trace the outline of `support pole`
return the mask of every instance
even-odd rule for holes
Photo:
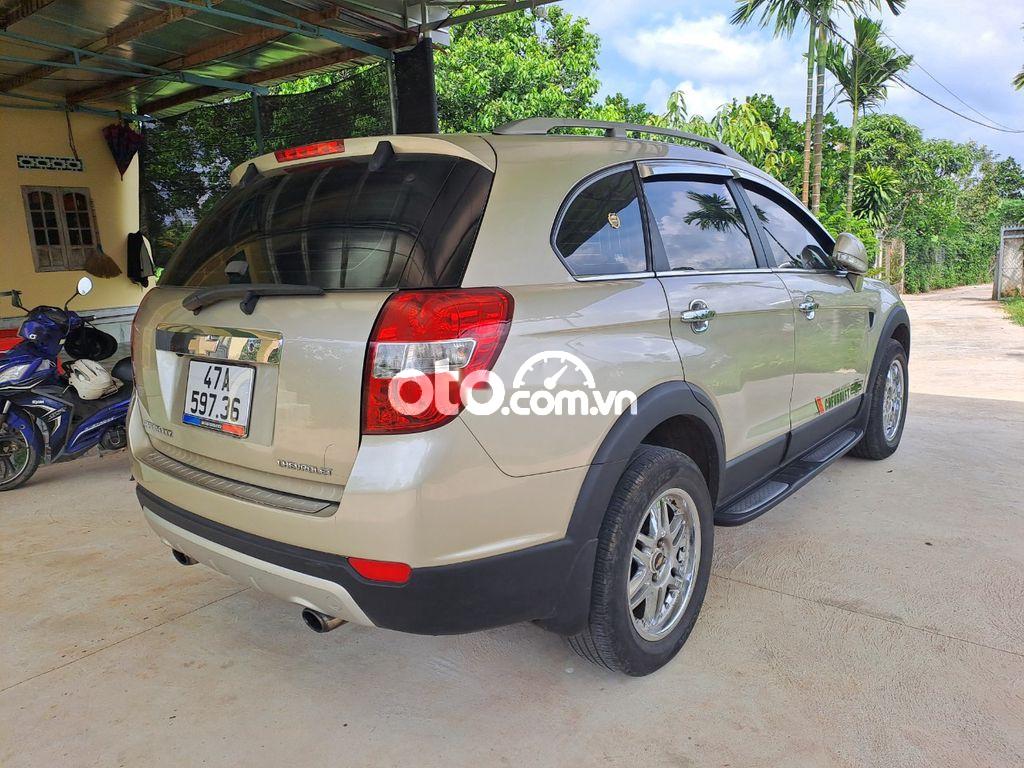
[[[397,134],[438,133],[438,111],[434,72],[433,48],[430,38],[423,38],[416,46],[407,51],[403,51],[395,53],[396,109]]]
[[[391,120],[391,133],[397,135],[398,131],[397,113],[398,109],[398,101],[397,88],[395,74],[394,59],[389,59],[384,62],[386,70],[388,82],[390,112]]]

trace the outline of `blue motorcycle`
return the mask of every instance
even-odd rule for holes
[[[27,311],[22,304],[18,290],[0,293],[11,298],[11,305],[27,313],[17,333],[22,341],[0,356],[0,492],[18,487],[28,481],[41,463],[51,463],[76,459],[98,444],[101,451],[121,450],[126,446],[126,418],[133,388],[133,377],[130,356],[119,360],[111,371],[113,391],[95,399],[82,399],[57,359],[62,349],[72,358],[84,362],[108,358],[116,352],[118,342],[112,336],[89,325],[88,319],[67,308],[76,296],[88,294],[92,287],[91,279],[83,276],[76,292],[63,307],[39,306]],[[88,363],[101,373],[103,369]]]

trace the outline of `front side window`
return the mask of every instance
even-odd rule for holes
[[[95,218],[88,189],[78,188],[37,187],[22,187],[23,196],[30,238],[37,272],[83,269],[86,259],[94,252],[96,240],[96,229]]]
[[[727,185],[719,180],[682,179],[677,177],[655,177],[644,180],[644,192],[661,240],[670,270],[718,271],[757,268],[756,258],[743,218]]]
[[[792,208],[755,185],[745,184],[745,188],[751,204],[769,242],[773,266],[783,269],[800,269],[815,270],[831,268],[828,257],[831,247],[820,232],[815,232],[809,223],[803,222]]]
[[[578,276],[623,274],[644,272],[647,268],[646,250],[641,213],[633,170],[616,171],[595,181],[581,191],[573,198],[560,222],[555,240],[556,247],[571,272]]]

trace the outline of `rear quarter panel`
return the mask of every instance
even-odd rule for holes
[[[584,282],[542,286],[519,286],[509,289],[515,300],[514,320],[506,344],[494,369],[506,388],[505,403],[514,391],[545,391],[544,380],[569,365],[550,392],[584,391],[590,404],[595,403],[580,368],[562,356],[569,353],[592,374],[594,386],[604,396],[627,389],[638,396],[661,382],[682,379],[682,367],[671,336],[667,304],[662,287],[654,277],[626,280]],[[520,476],[588,465],[617,417],[615,411],[607,414],[502,414],[479,415],[464,411],[461,417],[503,473]],[[514,387],[517,378],[522,378],[523,387]],[[487,400],[485,391],[477,399]],[[550,353],[546,360],[537,359]]]

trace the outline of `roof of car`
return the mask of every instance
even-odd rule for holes
[[[492,134],[470,134],[483,139],[493,147],[498,167],[505,163],[544,163],[553,162],[578,168],[580,178],[603,168],[621,163],[641,161],[674,160],[688,164],[723,167],[752,176],[790,197],[790,193],[781,182],[738,156],[728,156],[710,150],[673,142],[638,138],[556,134],[538,135]],[[460,144],[457,134],[440,137]]]
[[[495,172],[499,167],[516,168],[529,174],[542,165],[546,172],[537,175],[550,179],[553,172],[573,183],[606,168],[625,163],[641,161],[674,160],[688,164],[724,167],[756,178],[795,200],[789,191],[777,180],[744,160],[737,153],[728,154],[669,141],[625,137],[517,132],[513,133],[480,133],[424,134],[347,138],[339,142],[345,156],[372,155],[380,141],[389,141],[399,153],[435,153],[452,154],[474,161]],[[261,173],[283,167],[323,161],[322,157],[309,157],[299,160],[282,161],[276,158],[274,153],[268,153],[239,165],[231,174],[232,183],[238,183],[247,168],[254,164]]]

